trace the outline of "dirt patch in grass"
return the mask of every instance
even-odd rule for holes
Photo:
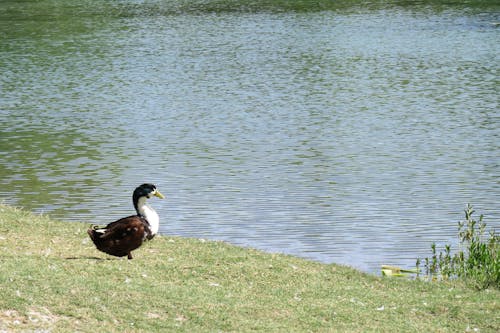
[[[48,308],[33,308],[28,309],[25,313],[15,310],[4,310],[0,311],[0,329],[8,332],[14,330],[23,330],[35,327],[38,327],[37,332],[49,331],[54,325],[62,319],[67,320],[69,319],[66,317],[53,314]]]

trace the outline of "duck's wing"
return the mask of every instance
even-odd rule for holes
[[[131,237],[135,237],[139,236],[144,237],[145,233],[147,232],[146,228],[145,219],[139,216],[129,216],[116,221],[109,224],[105,227],[95,229],[95,232],[99,234],[99,238],[103,240],[112,238],[116,240]]]

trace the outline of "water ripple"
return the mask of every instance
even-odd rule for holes
[[[168,200],[152,202],[162,217],[161,233],[224,240],[240,245],[293,254],[325,262],[338,262],[374,272],[383,263],[413,266],[416,256],[428,255],[431,242],[456,242],[456,221],[462,218],[462,210],[468,201],[487,216],[486,223],[499,227],[499,157],[498,59],[500,41],[498,31],[485,23],[496,15],[475,14],[461,9],[445,11],[416,11],[405,9],[288,12],[248,11],[193,15],[182,14],[140,15],[141,3],[125,2],[132,7],[116,15],[85,14],[72,26],[61,18],[54,28],[34,17],[21,23],[11,16],[12,30],[2,23],[3,40],[0,50],[2,73],[0,174],[2,182],[1,199],[66,220],[105,223],[134,212],[129,198],[134,186],[146,181],[156,182]],[[5,5],[0,5],[0,15],[7,13]]]

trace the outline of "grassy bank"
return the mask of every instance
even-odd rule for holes
[[[60,222],[0,204],[0,331],[49,330],[60,332],[81,331],[119,332],[144,331],[234,332],[259,331],[298,332],[309,331],[392,332],[460,332],[467,331],[496,332],[500,330],[499,306],[500,292],[496,290],[475,291],[457,283],[431,283],[370,276],[346,267],[322,264],[282,255],[269,254],[216,242],[160,236],[135,252],[135,259],[131,261],[111,257],[96,251],[86,235],[86,224]]]

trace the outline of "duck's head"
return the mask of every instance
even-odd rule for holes
[[[141,213],[139,209],[139,205],[145,204],[145,200],[153,197],[154,196],[163,199],[165,198],[163,194],[160,193],[157,189],[155,185],[146,183],[141,185],[134,190],[133,195],[133,204],[138,214],[142,214]],[[144,202],[140,204],[139,203],[139,201]]]
[[[159,197],[157,198],[163,199],[165,198],[163,194],[160,193],[154,184],[152,184],[147,183],[139,186],[135,189],[133,194],[134,202],[140,198],[143,197],[150,198],[154,196]]]

